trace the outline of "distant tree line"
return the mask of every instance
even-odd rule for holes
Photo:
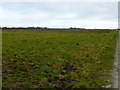
[[[0,29],[4,29],[2,30],[7,29],[41,29],[45,30],[43,29],[52,30],[57,30],[55,29],[60,30],[66,30],[64,29],[68,30],[72,30],[70,29],[75,30],[75,29],[78,30],[120,30],[120,28],[114,29],[93,29],[79,28],[75,27],[65,28],[55,28],[41,27],[0,27]]]
[[[75,28],[71,27],[69,28],[72,29],[82,29],[82,30],[86,28],[79,28],[73,27]]]
[[[47,27],[0,27],[3,29],[47,29]]]
[[[0,27],[0,29],[82,29],[82,30],[86,28],[78,28],[74,27],[66,28],[53,28],[41,27]]]

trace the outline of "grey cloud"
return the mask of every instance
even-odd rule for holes
[[[53,26],[66,27],[75,26],[77,27],[84,26],[87,28],[94,27],[94,25],[93,23],[99,23],[95,27],[101,27],[99,25],[105,25],[101,23],[106,23],[111,24],[108,26],[103,26],[107,28],[112,24],[113,23],[114,25],[115,23],[114,28],[117,28],[117,7],[117,3],[115,2],[107,2],[109,3],[103,2],[76,2],[42,2],[36,3],[38,2],[32,3],[26,2],[28,3],[22,3],[18,2],[20,3],[4,3],[0,4],[1,9],[0,10],[4,13],[1,19],[0,20],[4,20],[0,25],[12,25],[12,22],[15,26],[15,23],[22,25],[39,25],[52,27]],[[5,22],[8,20],[10,22]],[[91,25],[90,23],[87,23],[91,21]],[[85,24],[86,21],[86,26]],[[7,14],[9,15],[6,15]]]

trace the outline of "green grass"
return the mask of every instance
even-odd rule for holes
[[[116,46],[116,41],[118,36],[117,31],[101,32],[103,33],[97,32],[88,32],[90,33],[84,32],[50,32],[26,32],[22,32],[18,31],[20,32],[3,32],[2,51],[2,56],[3,54],[2,60],[3,68],[2,66],[3,77],[2,75],[3,82],[2,80],[3,87],[16,88],[21,88],[19,87],[26,88],[65,88],[100,88],[104,85],[109,85],[107,84],[111,83],[106,80],[111,78],[110,71],[111,70],[114,59],[115,50]]]
[[[0,29],[0,87],[2,87],[2,75],[1,77],[2,73],[2,29]]]

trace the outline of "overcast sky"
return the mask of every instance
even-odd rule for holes
[[[11,27],[15,26],[19,27],[24,26],[28,27],[29,26],[50,27],[68,28],[70,27],[89,28],[117,28],[118,26],[118,3],[116,2],[8,2],[1,2],[0,5],[0,25],[1,27],[6,26]]]

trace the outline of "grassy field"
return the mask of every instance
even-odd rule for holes
[[[53,30],[52,32],[45,30],[47,31],[33,30],[3,30],[2,39],[3,39],[2,44],[2,64],[3,64],[2,68],[2,72],[3,76],[2,75],[3,82],[2,80],[3,87],[16,88],[61,88],[65,89],[72,88],[100,88],[104,85],[109,85],[110,83],[109,81],[111,77],[110,72],[114,59],[115,50],[116,46],[116,41],[118,36],[118,32],[113,30],[109,31],[103,31],[105,30],[97,31],[79,31],[75,32],[74,30],[72,31],[57,31],[59,32]]]
[[[0,29],[0,87],[2,87],[2,29]]]

